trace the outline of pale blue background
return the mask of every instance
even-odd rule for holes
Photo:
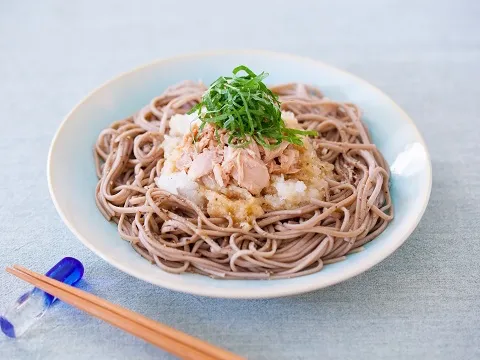
[[[474,1],[284,1],[271,2],[247,1],[231,3],[224,1],[132,2],[102,1],[0,1],[0,267],[18,262],[39,271],[45,270],[65,254],[83,260],[87,271],[82,287],[98,295],[252,359],[474,359],[480,357],[480,247],[477,221],[480,215],[479,125],[480,103],[480,2]],[[360,276],[336,286],[301,296],[261,301],[214,300],[170,292],[129,277],[100,260],[74,238],[60,220],[50,200],[46,184],[45,163],[50,140],[64,115],[90,90],[119,73],[160,57],[201,50],[238,47],[264,48],[314,57],[351,71],[384,90],[412,116],[424,136],[432,157],[434,179],[431,201],[423,220],[405,245],[384,262]],[[162,351],[60,303],[19,342],[0,337],[0,359],[169,359]],[[0,271],[0,311],[26,288],[25,284]]]

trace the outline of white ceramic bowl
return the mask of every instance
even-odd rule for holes
[[[191,55],[157,61],[121,75],[94,90],[69,113],[61,125],[52,143],[48,160],[48,184],[53,201],[62,219],[72,232],[90,249],[109,263],[132,276],[169,289],[205,296],[229,298],[266,298],[302,293],[322,288],[345,280],[363,272],[383,260],[400,246],[414,230],[425,210],[431,192],[431,166],[429,156],[423,140],[411,119],[386,95],[370,84],[348,73],[314,60],[290,55],[261,51],[226,51]],[[365,246],[365,251],[347,256],[345,261],[325,266],[319,273],[291,279],[275,280],[218,280],[195,274],[174,275],[164,272],[138,255],[127,242],[119,237],[115,224],[106,221],[96,207],[94,196],[97,179],[95,174],[92,148],[100,131],[114,121],[125,117],[135,112],[170,85],[185,79],[202,80],[208,84],[222,74],[229,74],[237,64],[245,64],[256,71],[266,71],[270,73],[267,83],[302,82],[319,86],[326,95],[335,100],[357,103],[364,112],[364,119],[370,130],[374,141],[386,158],[392,171],[391,191],[395,208],[395,218],[381,235]]]

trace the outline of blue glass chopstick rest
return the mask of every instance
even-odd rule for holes
[[[56,298],[40,289],[35,288],[20,296],[17,300],[0,318],[0,326],[3,333],[9,337],[14,338],[18,337],[24,333],[34,322],[42,317],[52,303],[56,302]],[[73,286],[82,278],[84,271],[84,267],[80,261],[71,257],[65,257],[50,269],[45,275],[49,277]]]

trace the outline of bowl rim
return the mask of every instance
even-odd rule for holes
[[[50,196],[59,216],[70,231],[90,250],[109,264],[130,275],[154,285],[179,292],[215,298],[225,298],[248,299],[273,298],[306,293],[333,285],[354,277],[366,271],[384,260],[399,248],[413,232],[424,215],[430,198],[432,186],[432,171],[431,158],[424,140],[415,123],[405,111],[392,100],[390,96],[369,82],[347,71],[319,60],[304,56],[281,52],[257,49],[224,49],[181,54],[176,56],[161,58],[144,64],[119,74],[93,89],[74,106],[63,119],[56,131],[50,145],[47,160],[47,179]],[[229,292],[228,289],[196,287],[192,289],[185,285],[179,285],[175,282],[157,281],[146,277],[119,262],[109,258],[93,246],[68,219],[57,198],[52,181],[52,155],[63,128],[73,114],[93,95],[101,89],[122,78],[142,69],[160,64],[190,59],[238,54],[251,54],[278,57],[300,61],[308,61],[313,65],[333,70],[344,74],[374,91],[385,98],[395,110],[401,114],[411,125],[416,137],[425,150],[427,169],[426,187],[427,191],[423,194],[422,207],[415,220],[408,223],[408,229],[394,242],[374,258],[357,266],[351,271],[342,273],[331,279],[320,283],[310,283],[299,286],[293,286],[271,289],[265,289],[268,291],[254,291],[246,293]]]

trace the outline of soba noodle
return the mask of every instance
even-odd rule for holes
[[[347,254],[361,250],[363,245],[379,235],[393,217],[393,209],[389,192],[389,174],[387,164],[371,140],[367,129],[361,120],[361,113],[357,105],[327,100],[317,88],[294,83],[270,87],[279,96],[282,110],[293,112],[302,128],[317,131],[319,136],[310,138],[320,159],[335,166],[332,175],[325,179],[328,185],[324,200],[312,199],[310,203],[295,209],[269,211],[254,219],[250,231],[235,225],[230,218],[211,218],[206,211],[190,200],[158,188],[154,179],[159,176],[165,159],[162,144],[165,134],[169,134],[169,119],[176,114],[184,114],[200,101],[206,88],[200,83],[184,82],[170,88],[133,116],[116,122],[100,133],[95,148],[96,171],[99,179],[96,191],[97,206],[105,218],[118,224],[118,232],[142,256],[164,270],[173,273],[195,272],[217,278],[238,279],[278,279],[310,274],[321,270],[324,265],[345,259]]]

